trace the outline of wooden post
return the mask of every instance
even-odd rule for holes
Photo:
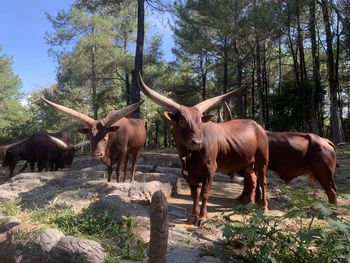
[[[149,256],[148,263],[165,263],[166,261],[168,234],[169,227],[168,220],[168,207],[167,200],[165,196],[161,190],[159,190],[153,194],[151,201],[150,226],[150,238],[148,256]]]

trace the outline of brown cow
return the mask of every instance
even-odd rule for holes
[[[170,99],[163,96],[152,90],[145,84],[140,76],[140,87],[143,92],[154,101],[170,112],[164,112],[165,117],[172,122],[172,130],[177,150],[183,165],[184,172],[188,173],[186,179],[190,187],[193,200],[193,215],[189,218],[188,223],[199,223],[207,218],[207,203],[210,192],[211,185],[216,171],[220,171],[227,174],[231,174],[240,170],[244,170],[246,175],[253,181],[255,177],[254,167],[258,173],[258,181],[259,185],[262,189],[262,206],[267,210],[266,189],[266,179],[265,175],[268,161],[268,141],[266,133],[262,127],[252,120],[235,120],[223,123],[215,123],[210,121],[211,115],[203,115],[204,112],[218,106],[235,94],[238,90],[206,100],[192,107],[188,107],[178,104]],[[249,199],[250,203],[255,201],[255,195],[256,181],[254,181]],[[199,206],[199,184],[202,183],[201,191],[202,207]]]
[[[337,204],[336,188],[333,176],[337,167],[335,145],[327,139],[311,133],[287,132],[267,132],[269,143],[269,160],[268,169],[277,173],[286,183],[299,176],[304,175],[308,175],[319,182],[324,189],[328,197],[329,203]],[[246,196],[250,195],[249,191],[251,182],[245,178],[244,181],[244,189],[241,195],[238,199],[242,200]]]
[[[105,118],[99,120],[95,120],[84,114],[71,109],[41,98],[46,103],[53,108],[58,111],[76,119],[88,127],[79,129],[80,132],[88,135],[90,141],[92,153],[95,157],[97,157],[107,166],[108,174],[108,182],[110,182],[113,169],[113,165],[117,160],[116,174],[117,172],[117,182],[120,182],[120,176],[121,164],[124,163],[124,182],[125,180],[128,160],[130,155],[132,156],[133,160],[131,170],[131,181],[133,181],[135,172],[136,162],[139,156],[141,149],[145,143],[146,133],[143,120],[123,118],[138,108],[143,102],[143,101],[125,107],[118,111],[114,110],[107,114]]]

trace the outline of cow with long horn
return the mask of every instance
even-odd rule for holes
[[[38,172],[42,172],[44,170],[57,171],[58,169],[70,167],[73,161],[76,150],[90,143],[88,142],[82,142],[75,145],[64,141],[59,138],[49,135],[46,133],[36,133],[25,139],[5,146],[0,146],[0,151],[2,156],[0,160],[2,160],[4,166],[9,166],[10,172],[10,177],[14,176],[14,171],[18,161],[21,160],[27,161],[20,171],[21,172],[25,170],[29,162],[31,171],[34,172],[36,162],[38,167]]]
[[[255,183],[251,185],[252,189],[251,195],[247,201],[254,203],[256,184],[255,168],[258,174],[258,183],[262,190],[262,200],[261,205],[267,210],[266,189],[266,169],[268,162],[268,141],[266,133],[262,127],[252,120],[235,120],[223,123],[215,123],[211,121],[212,115],[204,115],[204,113],[218,106],[236,94],[237,90],[232,91],[226,94],[209,99],[190,107],[178,104],[172,100],[161,95],[150,88],[144,83],[140,74],[139,79],[139,84],[143,93],[166,110],[164,114],[167,119],[171,121],[172,125],[172,131],[179,156],[183,166],[183,173],[190,187],[193,204],[192,216],[189,218],[188,223],[193,224],[200,224],[207,216],[207,203],[209,196],[211,186],[216,170],[226,174],[231,174],[240,170],[244,170],[246,176],[250,177]],[[202,200],[202,206],[199,205],[200,195]],[[199,194],[199,187],[200,182],[202,186]]]
[[[82,123],[85,127],[78,130],[80,132],[88,135],[90,142],[92,155],[98,158],[107,166],[108,174],[108,182],[110,182],[113,169],[113,164],[117,162],[116,172],[117,174],[117,183],[120,179],[121,166],[124,164],[124,182],[126,176],[128,160],[130,156],[132,157],[131,176],[131,181],[133,181],[135,173],[136,163],[146,139],[146,132],[144,122],[138,119],[125,118],[125,116],[131,113],[139,107],[144,102],[141,101],[118,110],[114,110],[108,113],[103,119],[95,120],[84,114],[58,104],[52,102],[44,98],[41,98],[45,103],[54,109],[75,119]]]

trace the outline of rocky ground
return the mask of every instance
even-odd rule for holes
[[[0,200],[12,200],[20,197],[22,208],[39,208],[48,206],[57,207],[73,207],[77,211],[96,204],[120,216],[130,214],[134,216],[137,224],[137,233],[146,243],[149,239],[149,220],[148,216],[150,198],[155,191],[162,189],[168,199],[170,215],[169,250],[167,262],[221,262],[218,258],[204,256],[203,249],[222,242],[221,231],[215,225],[206,224],[201,228],[189,226],[185,224],[188,213],[191,211],[192,203],[188,186],[180,176],[180,166],[176,152],[169,150],[154,150],[144,151],[138,164],[135,182],[115,183],[115,175],[112,183],[106,183],[106,169],[99,161],[87,156],[76,157],[72,169],[56,172],[34,173],[22,173],[9,180],[7,176],[8,170],[0,167]],[[212,192],[208,206],[209,217],[213,218],[231,210],[236,203],[235,198],[242,192],[242,178],[236,176],[233,181],[225,175],[217,174],[212,188]],[[350,204],[350,147],[345,146],[340,150],[338,157],[338,161],[341,165],[335,176],[339,195],[339,204]],[[286,206],[290,198],[279,189],[284,184],[273,174],[269,172],[268,179],[269,215],[280,215],[286,212]],[[291,187],[297,189],[304,189],[315,193],[315,198],[327,201],[325,194],[317,184],[310,184],[308,177],[298,178],[291,183]],[[79,250],[81,246],[74,244],[89,244],[86,240],[79,240],[72,237],[61,238],[63,234],[55,232],[63,242],[68,242],[74,249]],[[5,243],[6,226],[0,226],[0,249],[8,250],[9,243]],[[63,247],[59,240],[53,246],[57,252]],[[98,248],[94,253],[98,254],[97,258],[105,256]],[[103,262],[96,259],[91,260],[86,259],[78,262]],[[350,220],[348,212],[340,211],[341,215]],[[16,221],[7,226],[7,230],[16,225]],[[43,247],[42,243],[38,242],[36,246]],[[22,226],[31,229],[35,226]],[[62,256],[62,251],[55,253]],[[88,249],[88,245],[82,246]]]

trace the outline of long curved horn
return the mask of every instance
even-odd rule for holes
[[[215,97],[211,98],[199,103],[194,106],[195,107],[202,113],[206,111],[208,111],[220,105],[225,101],[229,99],[239,91],[242,89],[236,89],[228,93]]]
[[[161,106],[167,110],[172,112],[174,113],[178,111],[180,109],[181,105],[166,97],[156,92],[147,86],[143,81],[140,72],[139,74],[138,83],[140,87],[144,94],[156,103]]]
[[[7,150],[12,147],[22,143],[28,139],[28,138],[21,140],[14,143],[2,146],[5,150]]]
[[[85,141],[78,143],[74,145],[74,148],[77,150],[88,145],[90,145],[90,141]]]
[[[140,106],[144,101],[142,100],[138,102],[128,106],[124,107],[123,108],[119,110],[115,110],[110,113],[104,118],[100,120],[101,124],[102,124],[106,127],[109,127],[117,121],[123,117],[128,115],[140,107]]]
[[[47,135],[51,140],[53,142],[59,147],[62,149],[66,149],[68,146],[65,142],[55,137],[48,135]]]
[[[44,102],[54,109],[79,121],[88,126],[90,126],[94,125],[96,121],[88,116],[82,113],[78,112],[74,110],[58,104],[52,102],[42,97],[40,97]]]

